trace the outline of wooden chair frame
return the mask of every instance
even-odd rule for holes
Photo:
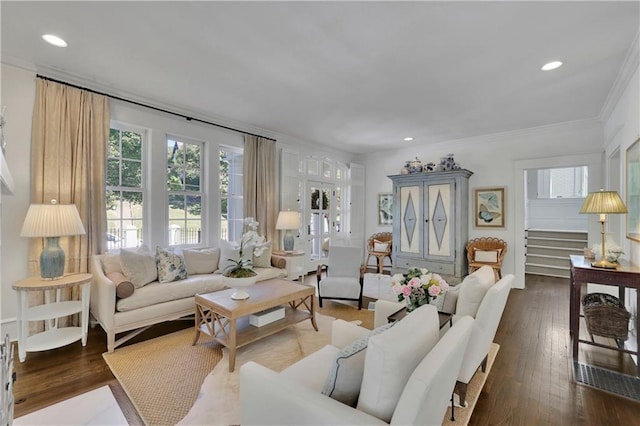
[[[368,255],[365,264],[368,269],[369,265],[369,261],[371,257],[376,258],[377,269],[380,274],[384,272],[384,260],[387,256],[390,260],[392,266],[392,259],[391,255],[392,251],[392,242],[393,236],[391,232],[383,232],[374,234],[368,239],[367,244]],[[374,240],[388,244],[388,247],[386,251],[378,252],[374,251]]]
[[[507,251],[507,243],[501,239],[493,237],[483,237],[468,241],[466,248],[467,250],[467,258],[469,266],[469,273],[471,273],[483,266],[487,265],[493,268],[496,275],[496,280],[502,279],[501,266]],[[497,262],[475,262],[475,250],[496,250],[500,249]]]

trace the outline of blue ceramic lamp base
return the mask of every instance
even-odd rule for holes
[[[285,251],[293,251],[294,247],[294,238],[293,233],[289,230],[287,230],[283,238],[283,247]]]
[[[64,275],[65,257],[64,250],[59,245],[59,237],[45,237],[46,243],[40,257],[40,261],[41,279],[56,279],[60,278]]]

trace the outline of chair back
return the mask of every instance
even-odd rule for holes
[[[510,274],[504,277],[489,289],[485,295],[479,307],[475,318],[474,329],[470,339],[460,371],[458,380],[467,384],[480,364],[487,355],[493,341],[505,307],[508,298],[509,292],[513,284],[514,276]]]
[[[507,249],[507,244],[504,240],[492,237],[483,237],[468,241],[466,248],[467,250],[467,259],[469,263],[483,263],[489,265],[501,265],[504,259]],[[477,260],[476,251],[490,252],[491,251],[498,251],[494,262],[493,259],[484,261],[482,260]]]
[[[392,241],[393,237],[391,232],[384,232],[380,233],[377,233],[370,236],[367,242],[367,248],[369,253],[383,253],[390,254],[392,250]],[[383,251],[380,246],[382,243],[382,245],[386,244],[386,247]]]
[[[470,316],[465,316],[456,322],[444,335],[419,364],[410,377],[395,408],[390,424],[415,425],[440,424],[444,417],[452,395],[458,374],[473,327],[474,321]]]
[[[360,269],[363,256],[361,247],[345,246],[331,246],[329,252],[329,256],[327,264],[327,276],[334,277],[347,277],[359,279],[360,275]]]

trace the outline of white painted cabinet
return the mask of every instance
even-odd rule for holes
[[[468,230],[469,190],[468,179],[473,173],[467,170],[409,174],[389,176],[393,183],[394,204],[393,209],[393,263],[395,271],[403,272],[412,267],[421,267],[440,274],[461,277],[467,273],[467,265],[465,247],[468,240]]]

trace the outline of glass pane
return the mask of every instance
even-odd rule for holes
[[[319,175],[319,164],[318,160],[312,159],[308,159],[307,162],[307,174],[315,176]]]
[[[195,169],[187,168],[185,175],[185,190],[187,191],[200,192],[200,169]]]
[[[188,195],[184,198],[186,198],[186,202],[187,218],[190,219],[196,219],[201,220],[201,196]]]
[[[120,243],[120,247],[136,247],[142,244],[142,220],[132,220],[124,226],[122,230]]]
[[[336,232],[340,232],[341,230],[341,216],[339,212],[338,214],[337,212],[336,217],[334,224],[335,230]]]
[[[183,239],[182,244],[199,244],[201,241],[201,224],[200,220],[187,220],[185,231],[183,234]]]
[[[120,131],[116,129],[110,129],[109,142],[108,153],[108,157],[119,157],[120,152],[119,141]]]
[[[323,204],[322,209],[324,210],[328,210],[330,207],[330,191],[326,189],[324,189],[323,192]]]
[[[123,219],[142,219],[143,215],[142,208],[142,192],[124,191],[120,194],[122,194],[122,202],[121,204],[122,208],[120,214]]]
[[[169,208],[169,220],[171,224],[173,220],[178,220],[183,221],[185,218],[185,196],[183,195],[170,194],[168,198]]]
[[[320,194],[320,190],[321,189],[312,187],[310,192],[311,194],[311,209],[320,209],[320,199],[319,201]]]
[[[321,222],[322,228],[321,232],[324,234],[329,233],[330,231],[329,223],[329,219],[327,213],[322,213],[322,220]]]
[[[142,163],[138,161],[134,161],[122,160],[122,186],[131,187],[141,188],[142,186],[141,178],[142,174]]]
[[[105,193],[105,200],[107,216],[107,219],[115,219],[119,217],[118,211],[120,206],[120,192],[118,191],[107,190]]]
[[[138,133],[127,131],[122,131],[122,157],[129,159],[142,160],[142,135]]]
[[[120,186],[120,177],[119,173],[120,165],[120,161],[117,159],[108,159],[107,163],[107,167],[106,186]]]
[[[309,235],[313,236],[321,234],[320,233],[320,217],[319,213],[311,213],[310,217],[309,228]]]
[[[332,168],[330,164],[326,162],[323,162],[323,176],[328,179],[332,178]]]

